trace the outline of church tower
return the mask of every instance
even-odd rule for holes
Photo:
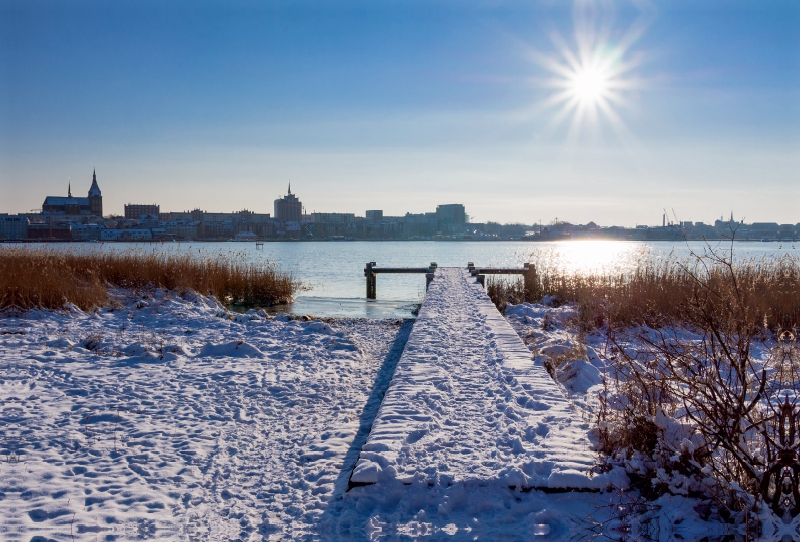
[[[88,199],[92,215],[101,217],[103,216],[102,207],[102,195],[96,180],[96,169],[93,172],[93,179],[92,184],[88,193]]]

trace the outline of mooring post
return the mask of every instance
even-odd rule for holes
[[[373,261],[371,267],[373,269],[372,273],[371,288],[371,299],[377,299],[377,275],[374,271],[374,268],[377,267],[377,263]]]
[[[427,291],[429,286],[434,277],[435,271],[438,266],[436,262],[431,262],[427,272],[426,275],[426,293]]]
[[[432,280],[433,280],[434,274],[433,272],[430,272],[426,273],[426,293],[427,291]]]
[[[524,263],[525,272],[524,275],[524,279],[525,301],[533,302],[532,296],[536,290],[537,282],[537,278],[535,265],[532,263]]]
[[[481,286],[485,288],[485,275],[483,274],[477,274],[475,275],[477,282],[481,284]]]
[[[376,266],[376,262],[367,262],[365,267],[364,272],[366,279],[366,299],[376,299],[376,276],[373,271],[373,267]]]
[[[475,267],[474,262],[468,262],[467,267],[467,269],[471,272]]]

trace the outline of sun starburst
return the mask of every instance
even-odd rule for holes
[[[548,90],[547,96],[540,105],[554,113],[549,126],[555,127],[568,120],[570,136],[577,136],[586,127],[598,128],[608,124],[620,137],[629,137],[629,132],[620,114],[621,110],[630,105],[632,92],[643,87],[642,79],[636,76],[636,68],[642,64],[642,55],[633,53],[632,46],[641,36],[647,24],[643,19],[637,20],[626,32],[620,33],[618,39],[613,39],[611,29],[598,30],[598,24],[588,17],[576,17],[573,41],[569,42],[560,34],[554,31],[550,36],[554,51],[548,54],[533,52],[530,57],[549,74],[544,78],[536,78],[535,82],[538,87]]]

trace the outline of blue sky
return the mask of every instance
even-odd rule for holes
[[[363,212],[376,207],[390,214],[433,210],[438,203],[462,202],[475,220],[536,222],[554,219],[624,225],[660,222],[662,208],[674,208],[679,220],[712,220],[733,210],[736,218],[800,223],[800,3],[792,1],[625,2],[580,0],[574,4],[554,1],[216,2],[53,2],[0,0],[0,213],[39,208],[44,196],[64,193],[69,178],[76,193],[87,191],[96,166],[107,212],[121,213],[124,202],[160,203],[162,210],[206,209],[270,211],[289,181],[309,211]],[[566,65],[565,51],[580,51],[579,46],[625,69],[609,83],[610,113],[580,118],[553,99],[565,78],[552,68]]]

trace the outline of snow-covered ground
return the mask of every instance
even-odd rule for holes
[[[555,381],[569,401],[574,404],[579,412],[588,413],[592,411],[593,403],[602,387],[603,378],[607,368],[604,359],[607,339],[600,330],[579,336],[574,321],[577,317],[577,310],[573,305],[550,306],[546,304],[533,304],[525,303],[521,305],[508,305],[505,312],[506,319],[532,352],[538,364],[552,367],[554,363],[558,366]]]
[[[22,318],[0,318],[2,374],[0,386],[0,455],[2,539],[30,539],[32,534],[66,537],[83,532],[137,538],[235,539],[271,534],[293,538],[316,528],[335,490],[346,488],[348,476],[412,324],[397,320],[345,320],[330,325],[318,320],[305,322],[261,314],[231,315],[213,300],[196,296],[187,300],[158,292],[148,299],[126,299],[124,307],[85,314],[76,309],[64,313],[30,312]]]
[[[120,291],[117,307],[86,314],[77,309],[0,315],[0,540],[386,540],[409,539],[452,540],[557,540],[613,533],[620,509],[636,505],[625,493],[550,493],[527,491],[499,473],[489,480],[479,468],[474,475],[447,480],[446,473],[467,467],[429,449],[438,478],[394,479],[348,490],[348,482],[412,328],[408,320],[300,320],[254,312],[232,315],[211,298],[155,292],[135,297]],[[476,457],[483,457],[487,445],[489,461],[523,457],[540,433],[518,440],[525,452],[516,452],[510,430],[517,422],[499,422],[507,410],[493,403],[486,435],[452,433]],[[512,312],[508,320],[531,339],[525,325],[542,331],[535,339],[541,350],[573,337],[559,319],[559,310],[534,304]],[[716,528],[697,522],[690,501],[675,497],[647,513],[659,518],[662,533],[713,534]],[[494,400],[518,405],[525,388],[510,377]],[[591,371],[581,370],[587,381],[571,380],[566,384],[577,410],[592,382]],[[472,398],[443,419],[461,422],[481,403]],[[442,393],[461,389],[453,379]],[[540,430],[558,431],[555,423]]]

